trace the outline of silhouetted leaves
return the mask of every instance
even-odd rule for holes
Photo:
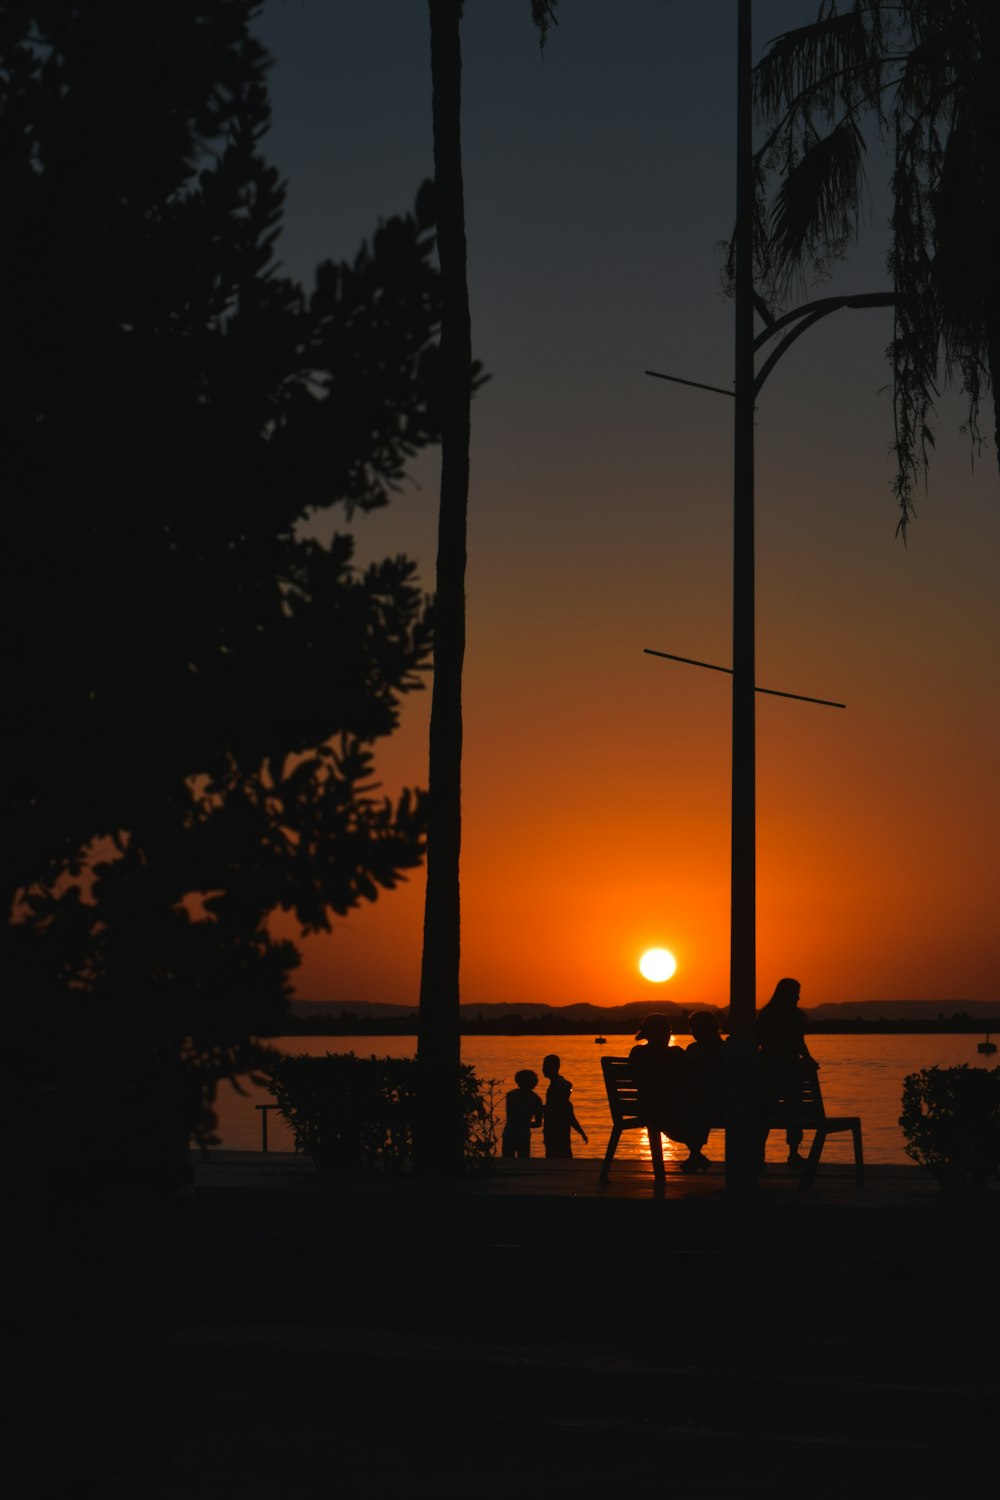
[[[416,1059],[402,1057],[363,1058],[350,1053],[284,1058],[271,1069],[271,1087],[280,1111],[294,1133],[296,1148],[309,1156],[322,1172],[400,1171],[412,1167],[420,1092],[432,1076]],[[462,1158],[465,1167],[487,1168],[496,1154],[495,1079],[482,1085],[469,1064],[461,1064],[458,1070],[459,1107],[461,1116]]]
[[[856,230],[863,176],[864,139],[855,121],[848,119],[840,122],[833,131],[812,141],[792,165],[776,195],[771,214],[771,233],[777,254],[783,262],[796,262],[823,246],[823,253],[841,253]]]
[[[378,790],[372,748],[397,726],[403,696],[421,686],[430,651],[430,614],[410,560],[399,556],[358,569],[350,536],[310,541],[307,522],[334,503],[369,510],[398,490],[408,461],[438,438],[437,345],[439,310],[432,192],[424,185],[413,214],[387,219],[350,262],[321,264],[311,291],[282,276],[273,257],[285,190],[260,149],[269,121],[266,54],[251,33],[252,0],[172,0],[169,5],[28,0],[6,6],[0,28],[0,167],[9,232],[0,243],[6,401],[4,405],[6,708],[13,749],[4,783],[6,897],[18,910],[8,943],[18,1004],[42,1004],[67,993],[92,1017],[146,1016],[135,1053],[155,1069],[183,1043],[218,1054],[280,1015],[296,950],[270,938],[268,916],[282,908],[312,931],[394,884],[423,857],[424,798],[411,790],[390,801]]]
[[[903,529],[912,511],[913,488],[928,464],[933,403],[941,384],[956,375],[969,400],[969,431],[977,446],[979,403],[1000,377],[1000,303],[996,291],[996,267],[1000,258],[994,172],[1000,147],[1000,13],[992,0],[902,0],[857,0],[842,12],[835,0],[822,0],[816,21],[772,41],[754,74],[757,108],[769,131],[758,155],[757,268],[761,286],[775,296],[786,292],[793,273],[808,265],[822,272],[830,260],[843,254],[858,232],[865,201],[863,124],[872,124],[891,146],[893,164],[890,268],[897,293],[895,334],[888,352],[894,379],[896,487]]]
[[[906,1154],[935,1176],[947,1193],[983,1193],[1000,1166],[1000,1069],[971,1068],[966,1064],[949,1068],[933,1067],[905,1076],[903,1088],[902,1111],[899,1123],[906,1138]]]
[[[538,31],[540,48],[544,49],[550,26],[559,24],[555,12],[556,12],[557,0],[531,0],[531,18]]]

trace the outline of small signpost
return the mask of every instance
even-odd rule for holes
[[[262,1142],[261,1147],[262,1153],[268,1154],[268,1112],[280,1107],[276,1104],[255,1104],[256,1109],[261,1112]]]

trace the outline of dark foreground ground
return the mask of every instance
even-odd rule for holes
[[[947,1200],[913,1168],[874,1168],[860,1191],[846,1168],[824,1167],[809,1198],[773,1167],[749,1208],[725,1199],[719,1176],[670,1177],[665,1200],[653,1201],[645,1169],[622,1163],[607,1191],[596,1187],[597,1162],[507,1164],[491,1182],[440,1186],[407,1180],[332,1185],[295,1158],[229,1155],[204,1168],[177,1220],[95,1273],[83,1316],[72,1317],[73,1289],[46,1273],[35,1300],[13,1287],[20,1456],[27,1460],[12,1495],[138,1500],[310,1500],[314,1497],[693,1497],[962,1497],[995,1493],[1000,1464],[997,1280],[1000,1193],[974,1203]],[[59,1252],[69,1266],[78,1247],[68,1241]]]

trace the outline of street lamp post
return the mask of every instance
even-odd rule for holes
[[[727,1087],[726,1190],[742,1194],[755,1188],[759,1173],[759,1099],[755,1042],[756,978],[755,634],[754,481],[754,381],[752,79],[751,0],[738,0],[737,71],[737,189],[735,295],[732,747],[730,969],[730,1031]]]
[[[645,373],[734,398],[734,477],[730,964],[730,1036],[727,1051],[726,1189],[744,1197],[757,1187],[761,1157],[759,1093],[755,1039],[756,1001],[756,893],[755,700],[758,689],[755,682],[754,424],[755,399],[781,355],[809,326],[839,308],[886,307],[896,302],[892,292],[822,298],[805,304],[778,318],[766,318],[767,327],[755,338],[753,264],[754,183],[752,83],[752,0],[738,0],[737,35],[737,196],[735,246],[735,338],[733,391],[649,370]],[[769,340],[783,334],[757,373],[756,356]],[[806,700],[843,708],[843,704],[812,698]],[[689,658],[673,657],[697,666],[712,666]]]

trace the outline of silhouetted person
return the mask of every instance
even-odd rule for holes
[[[543,1121],[543,1136],[546,1158],[572,1158],[571,1131],[575,1130],[586,1144],[589,1139],[577,1120],[570,1098],[573,1085],[560,1074],[560,1057],[551,1053],[543,1059],[542,1070],[545,1077],[549,1080],[545,1103]]]
[[[681,1165],[681,1170],[689,1173],[707,1170],[711,1163],[702,1150],[709,1132],[710,1112],[703,1101],[699,1100],[696,1067],[683,1048],[670,1046],[672,1031],[669,1017],[661,1013],[653,1013],[647,1016],[636,1036],[636,1041],[646,1043],[631,1049],[629,1060],[637,1087],[640,1120],[651,1130],[657,1130],[687,1146],[690,1155]]]
[[[762,1102],[765,1115],[784,1110],[794,1113],[800,1106],[804,1068],[816,1069],[819,1065],[809,1052],[804,1035],[805,1018],[799,1008],[800,982],[791,978],[782,978],[776,986],[771,998],[758,1014],[756,1024],[756,1038],[760,1059]],[[802,1128],[791,1124],[786,1130],[789,1164],[803,1161],[798,1149],[802,1139]]]
[[[685,1056],[693,1066],[692,1080],[696,1098],[703,1102],[711,1123],[723,1123],[725,1116],[726,1085],[725,1081],[726,1043],[721,1034],[718,1018],[713,1012],[694,1012],[689,1018],[689,1028],[694,1039],[685,1050]]]
[[[538,1081],[538,1075],[530,1069],[522,1069],[515,1073],[516,1088],[506,1094],[506,1122],[502,1137],[502,1157],[531,1157],[531,1129],[543,1123],[543,1102],[535,1091]]]

